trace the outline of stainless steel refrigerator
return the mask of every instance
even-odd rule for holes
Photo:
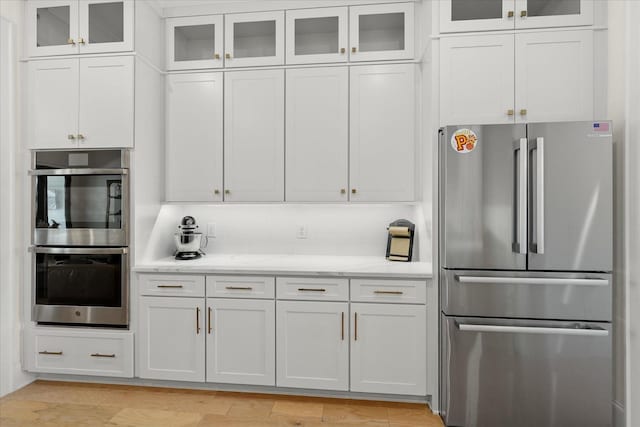
[[[439,138],[440,220],[439,240],[441,329],[440,392],[442,415],[447,426],[472,427],[567,427],[610,426],[612,422],[612,217],[613,191],[611,122],[603,121],[516,125],[453,126],[441,129]]]

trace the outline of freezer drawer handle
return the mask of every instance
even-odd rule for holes
[[[521,277],[492,277],[470,276],[456,276],[457,281],[461,283],[492,284],[519,284],[542,285],[560,285],[565,286],[569,285],[574,286],[609,286],[609,280],[605,279],[592,279],[586,278],[582,279],[578,278],[543,278]]]
[[[558,335],[596,336],[609,336],[609,331],[602,329],[570,328],[537,327],[519,326],[507,326],[472,324],[458,324],[458,328],[462,331],[475,332],[504,333],[518,333],[535,334]]]

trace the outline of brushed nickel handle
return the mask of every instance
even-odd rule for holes
[[[345,190],[344,188],[340,190],[340,193],[344,195],[345,193],[346,195],[346,188]]]
[[[527,109],[521,109],[519,113],[520,113],[521,116],[527,115]]]
[[[63,355],[63,353],[62,351],[54,352],[46,351],[46,350],[44,351],[40,351],[39,354],[44,355]]]
[[[357,341],[358,333],[358,320],[357,312],[355,312],[354,315],[354,341]]]
[[[157,285],[158,288],[183,288],[183,285]]]
[[[345,318],[345,314],[343,311],[341,314],[341,340],[344,341],[344,330]]]
[[[114,358],[117,356],[114,354],[108,354],[94,353],[89,356],[93,357],[108,358]]]
[[[198,335],[200,332],[200,309],[198,306],[196,309],[196,331]]]
[[[214,56],[215,59],[218,60],[221,58],[220,54],[216,53]]]
[[[84,38],[79,38],[78,41],[78,43],[83,44],[83,45],[86,44]]]
[[[514,11],[508,11],[507,17],[508,16],[509,18],[513,18],[514,16]]]
[[[214,193],[215,195],[219,195],[220,194],[220,190],[216,189],[215,188]]]
[[[67,136],[68,140],[70,140],[75,141],[76,137],[76,136],[72,134],[68,134]]]
[[[67,44],[71,44],[69,45],[75,46],[76,44],[76,43],[73,38],[68,38],[67,43]]]
[[[253,290],[253,288],[251,287],[244,287],[232,286],[228,286],[224,289],[231,290]]]
[[[352,194],[356,194],[357,193],[357,189],[353,188],[351,191]]]
[[[357,51],[357,48],[356,47],[352,47],[352,48],[351,52],[354,53],[358,52]]]
[[[373,292],[375,293],[374,294],[394,295],[402,295],[405,293],[402,291],[389,291],[381,290],[377,290]]]
[[[509,109],[508,111],[507,109],[507,115],[509,116],[513,116],[515,112],[514,111],[513,109]]]
[[[303,292],[326,292],[326,289],[322,288],[298,288],[298,291]]]
[[[346,49],[343,47],[344,48],[340,48],[340,52],[341,54],[345,54],[346,53]]]
[[[84,140],[85,138],[86,137],[82,134],[78,134],[77,137],[78,140]]]
[[[231,59],[231,55],[230,53],[226,53],[225,56],[226,59]]]
[[[525,17],[527,16],[527,12],[526,10],[522,10],[520,13],[520,17]]]
[[[211,334],[212,330],[211,322],[212,312],[212,308],[210,307],[208,307],[208,334]]]

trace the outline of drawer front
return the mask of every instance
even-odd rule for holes
[[[206,276],[207,297],[236,298],[273,299],[275,295],[275,277],[239,276]]]
[[[351,279],[351,300],[355,302],[385,302],[415,304],[426,304],[426,292],[427,282],[420,280],[389,280],[367,279]]]
[[[205,277],[198,275],[173,275],[169,274],[157,275],[139,275],[139,294],[145,296],[168,296],[191,297],[205,297]]]
[[[133,377],[133,334],[131,333],[90,336],[85,333],[77,335],[68,335],[64,333],[48,333],[31,332],[27,345],[27,358],[32,362],[27,364],[29,370],[35,372],[121,377]]]
[[[339,301],[348,301],[349,297],[349,283],[348,279],[334,278],[299,278],[277,277],[277,298],[284,300],[316,300]]]

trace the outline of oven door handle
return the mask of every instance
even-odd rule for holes
[[[120,168],[71,168],[69,169],[43,169],[31,170],[27,173],[32,176],[48,176],[71,175],[128,175],[128,169]]]
[[[35,253],[47,254],[88,255],[100,255],[123,254],[128,254],[128,248],[124,247],[102,248],[85,247],[81,248],[73,247],[75,248],[65,247],[49,247],[31,246],[29,250]]]

